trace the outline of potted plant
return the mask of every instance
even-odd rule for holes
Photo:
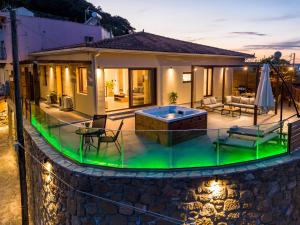
[[[176,104],[178,97],[178,96],[177,92],[172,91],[172,92],[169,93],[169,103],[172,104]]]
[[[114,85],[115,85],[113,80],[108,80],[110,81],[106,81],[106,92],[108,97],[111,97],[115,94],[113,93]]]
[[[54,91],[53,90],[50,94],[51,104],[56,104],[57,102],[57,93]]]

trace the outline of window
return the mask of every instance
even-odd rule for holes
[[[204,80],[203,95],[206,96],[212,96],[213,94],[213,68],[204,68]]]
[[[85,39],[85,43],[92,43],[94,39],[94,37],[90,36],[85,36],[84,39]]]
[[[189,72],[184,72],[182,75],[182,79],[183,83],[191,83],[191,73]]]
[[[81,68],[79,68],[78,81],[78,92],[82,94],[87,94],[88,92],[87,88],[88,84],[87,79],[88,79],[87,74],[87,68],[83,67]]]

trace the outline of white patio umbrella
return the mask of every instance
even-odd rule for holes
[[[275,107],[274,98],[271,85],[269,74],[270,74],[270,68],[268,64],[264,64],[263,67],[261,74],[259,85],[257,91],[255,102],[255,105],[262,108],[265,112],[268,112],[270,109]]]

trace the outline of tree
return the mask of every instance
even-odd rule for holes
[[[113,33],[114,36],[117,36],[132,33],[135,29],[131,25],[126,19],[119,16],[113,16],[107,12],[103,12],[100,6],[96,7],[92,4],[84,0],[2,0],[0,3],[0,9],[8,6],[17,7],[24,7],[34,12],[36,16],[54,18],[60,19],[64,19],[83,23],[85,20],[85,13],[87,8],[98,13],[102,17],[101,24],[104,28]]]

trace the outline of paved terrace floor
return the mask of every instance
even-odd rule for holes
[[[9,134],[9,129],[7,119],[2,118],[0,121],[0,191],[1,195],[0,200],[0,225],[17,225],[21,224],[21,208],[20,203],[19,180],[17,158],[16,154],[13,148],[13,138]],[[4,100],[0,100],[0,112],[2,112],[6,107]]]
[[[228,128],[234,126],[251,126],[253,123],[253,113],[244,113],[239,117],[223,116],[218,112],[208,112],[208,130],[207,135],[202,136],[170,147],[166,147],[136,135],[134,131],[134,118],[129,118],[124,120],[124,126],[121,134],[119,140],[123,148],[123,155],[120,155],[113,144],[107,145],[103,144],[98,155],[94,149],[86,152],[83,157],[83,162],[88,164],[139,169],[146,168],[158,169],[196,167],[204,167],[228,164],[258,159],[287,152],[287,144],[276,140],[273,140],[254,149],[223,147],[218,153],[213,143],[218,136],[218,131],[213,129],[221,128],[219,135],[222,136],[226,135]],[[62,112],[57,109],[48,107],[43,104],[42,108],[51,115],[72,125],[56,127],[46,131],[42,126],[38,126],[48,141],[64,154],[76,160],[80,160],[78,151],[80,143],[80,138],[75,133],[79,121],[85,120],[86,118],[74,112]],[[279,114],[274,116],[274,112],[269,112],[268,114],[260,115],[258,119],[259,124],[273,123],[279,121]],[[121,121],[114,121],[108,120],[107,129],[116,129]],[[285,107],[283,119],[295,114],[293,108]]]

